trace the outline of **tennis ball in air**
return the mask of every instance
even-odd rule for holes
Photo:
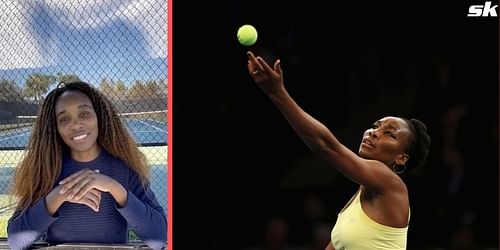
[[[249,25],[247,24],[242,26],[238,29],[237,36],[239,43],[245,46],[250,46],[254,44],[257,40],[258,34],[257,35],[257,30],[251,25]]]

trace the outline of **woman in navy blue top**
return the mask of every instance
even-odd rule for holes
[[[27,249],[45,233],[45,240],[51,244],[68,243],[104,243],[115,244],[126,243],[128,239],[128,228],[132,229],[150,248],[159,249],[165,248],[167,235],[166,214],[151,190],[148,177],[149,171],[147,160],[121,122],[116,110],[112,103],[93,87],[83,82],[61,84],[47,95],[33,129],[24,157],[16,169],[13,192],[18,200],[17,208],[8,223],[8,243],[14,249]]]

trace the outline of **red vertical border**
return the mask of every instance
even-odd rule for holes
[[[172,102],[173,90],[172,86],[173,78],[173,68],[172,64],[173,60],[172,45],[173,40],[172,37],[172,0],[167,0],[167,81],[167,106],[168,135],[167,142],[168,140],[167,151],[167,162],[168,166],[167,171],[168,175],[167,180],[167,233],[167,250],[173,250],[173,189],[173,172],[172,155],[173,149],[172,142],[173,132],[172,134],[173,126],[173,100]]]

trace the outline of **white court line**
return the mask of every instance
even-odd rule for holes
[[[0,137],[1,136],[11,135],[21,133],[27,134],[25,133],[28,132],[32,130],[32,128],[30,127],[28,128],[17,129],[12,131],[7,131],[4,133],[0,133]]]
[[[167,131],[152,125],[140,120],[137,120],[140,122],[148,126],[150,126],[162,132],[167,132]]]
[[[0,139],[0,141],[8,140],[14,138],[24,136],[27,134],[25,133],[26,134],[21,134],[17,135],[4,138]]]
[[[18,131],[9,132],[4,134],[1,134],[0,137],[1,138],[0,141],[3,141],[18,137],[25,136],[30,133],[31,128],[25,128]],[[5,138],[3,137],[7,135],[12,135],[14,136],[5,137]]]
[[[166,122],[162,122],[151,119],[145,119],[146,121],[150,121],[152,123],[158,123],[166,126],[167,125]]]
[[[155,131],[147,130],[133,130],[132,134],[143,133],[152,133]],[[163,132],[167,132],[165,131],[160,131]]]

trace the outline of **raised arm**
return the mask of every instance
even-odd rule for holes
[[[283,73],[279,59],[277,60],[272,67],[260,57],[256,57],[250,52],[248,52],[248,70],[252,78],[277,107],[294,130],[312,151],[328,163],[336,167],[346,176],[352,180],[360,184],[377,189],[389,189],[394,183],[386,180],[398,180],[397,176],[381,162],[373,160],[366,160],[360,157],[342,144],[338,140],[330,131],[328,128],[304,111],[293,99],[288,93],[284,86]]]

